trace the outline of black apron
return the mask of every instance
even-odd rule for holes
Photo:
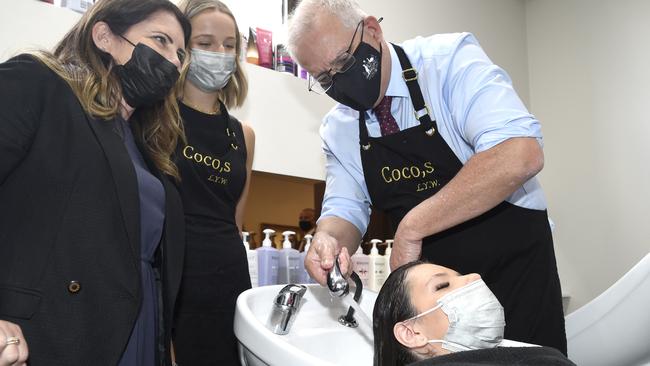
[[[557,271],[552,239],[546,211],[522,208],[505,201],[474,219],[423,239],[422,257],[432,263],[445,266],[464,274],[479,273],[504,307],[506,320],[505,338],[520,341],[553,347],[566,354],[566,340],[559,279]],[[412,208],[435,194],[453,178],[463,165],[438,132],[436,122],[432,121],[417,81],[417,74],[400,46],[394,45],[402,67],[405,80],[420,124],[397,133],[381,137],[369,137],[363,111],[359,115],[360,153],[366,183],[373,207],[385,211],[391,218],[395,227]]]
[[[247,159],[245,140],[241,123],[229,115],[225,106],[221,102],[219,115],[207,115],[180,103],[180,110],[188,143],[180,143],[177,150],[176,161],[182,180],[179,190],[182,196],[186,220],[186,246],[182,281],[176,304],[174,343],[178,366],[238,365],[237,341],[233,329],[236,300],[239,294],[251,287],[246,252],[241,240],[235,218],[236,208],[247,179],[246,163]]]

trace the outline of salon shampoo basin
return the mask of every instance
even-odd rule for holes
[[[650,254],[647,254],[640,262],[609,288],[600,295],[587,304],[566,316],[566,332],[568,344],[568,357],[578,365],[601,366],[629,366],[650,365]]]

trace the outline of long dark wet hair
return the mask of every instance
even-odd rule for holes
[[[393,330],[396,323],[415,316],[416,310],[410,300],[410,294],[406,278],[411,268],[428,262],[422,261],[412,261],[398,268],[390,274],[381,289],[374,305],[373,314],[374,356],[374,366],[400,366],[419,361],[415,354],[402,344],[395,338]]]

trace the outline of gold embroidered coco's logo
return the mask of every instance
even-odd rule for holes
[[[191,160],[197,163],[202,164],[206,166],[211,167],[216,171],[220,173],[224,172],[228,174],[231,170],[231,163],[227,161],[222,162],[221,160],[208,155],[204,155],[200,153],[196,152],[194,147],[188,144],[183,150],[183,154],[186,159]]]
[[[427,175],[432,174],[435,170],[431,162],[425,162],[422,168],[414,165],[401,168],[392,168],[386,166],[381,169],[381,173],[382,177],[386,183],[398,182],[403,179],[411,179],[426,178]]]
[[[435,170],[431,162],[425,162],[422,167],[414,165],[400,168],[393,168],[386,166],[381,169],[381,175],[384,181],[389,184],[398,182],[402,180],[408,180],[417,179],[421,181],[417,183],[416,192],[419,192],[434,189],[439,186],[438,179],[431,179],[425,180],[427,176],[431,175]]]

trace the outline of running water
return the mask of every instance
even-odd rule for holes
[[[362,334],[368,339],[371,344],[373,343],[373,338],[372,323],[370,319],[366,314],[361,308],[358,303],[354,301],[353,297],[350,294],[342,298],[342,302],[346,307],[346,311],[349,306],[353,307],[355,311],[354,313],[354,317],[358,324]]]

